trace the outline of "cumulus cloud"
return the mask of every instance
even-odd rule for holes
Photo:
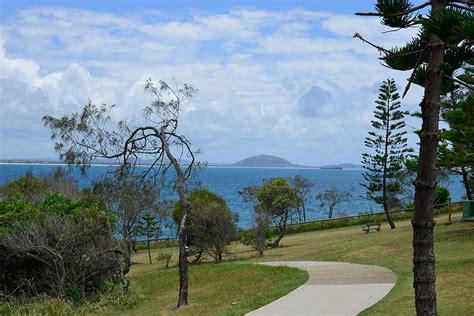
[[[348,160],[358,162],[379,83],[389,75],[394,76],[402,86],[407,74],[390,72],[378,64],[376,51],[352,38],[352,33],[356,30],[383,44],[401,44],[411,33],[381,34],[384,29],[375,19],[362,19],[358,17],[298,9],[281,12],[247,9],[218,14],[197,13],[187,18],[176,19],[161,13],[151,15],[137,12],[124,15],[54,7],[37,7],[19,12],[3,26],[3,38],[0,42],[0,74],[2,98],[1,139],[0,158],[19,158],[54,157],[47,131],[41,126],[40,117],[45,114],[61,115],[80,109],[90,98],[93,102],[118,104],[114,119],[141,119],[140,110],[151,100],[143,91],[144,81],[149,78],[189,83],[200,90],[184,108],[181,127],[197,147],[203,150],[202,160],[232,162],[253,154],[266,153],[280,155],[298,163],[313,164]],[[415,89],[408,99],[408,107],[415,107],[421,92]]]

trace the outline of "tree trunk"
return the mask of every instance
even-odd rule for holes
[[[150,240],[148,235],[147,238],[147,245],[149,260],[150,264],[152,264],[152,261],[150,247]]]
[[[387,117],[386,122],[386,130],[384,148],[383,172],[382,187],[382,191],[383,206],[386,217],[391,229],[395,229],[395,225],[391,216],[388,205],[387,196],[387,180],[388,146],[389,137],[390,119],[390,97],[387,101],[387,106],[386,113]]]
[[[188,253],[187,248],[187,242],[188,232],[187,221],[190,209],[190,205],[186,198],[186,188],[185,184],[186,180],[185,176],[178,161],[174,156],[170,150],[168,140],[164,131],[165,127],[162,127],[158,136],[162,142],[166,155],[174,167],[176,174],[176,188],[182,208],[182,217],[180,222],[178,234],[179,238],[179,283],[179,296],[177,306],[179,308],[188,304],[188,264],[187,257]]]
[[[272,248],[277,248],[279,247],[279,243],[284,236],[286,230],[286,226],[288,217],[288,213],[285,213],[285,214],[280,225],[278,225],[279,235],[276,240],[272,243]]]
[[[280,233],[278,237],[276,238],[272,244],[272,248],[277,248],[279,247],[279,243],[284,236],[284,232],[279,231],[281,232]]]
[[[464,166],[462,167],[461,168],[461,172],[463,179],[463,183],[465,188],[467,199],[468,200],[473,200],[469,181],[469,173]]]
[[[440,105],[440,95],[442,76],[440,68],[444,55],[443,44],[439,37],[432,35],[430,39],[429,58],[425,83],[424,97],[421,104],[422,117],[423,121],[420,136],[419,169],[417,177],[414,182],[415,188],[415,210],[412,222],[413,230],[413,248],[414,278],[415,302],[417,315],[437,315],[436,293],[435,280],[436,279],[433,231],[434,224],[433,217],[433,211],[434,191],[436,187],[436,168],[437,146],[439,134],[438,129]],[[431,0],[433,13],[445,7],[445,0]]]

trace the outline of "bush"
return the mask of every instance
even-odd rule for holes
[[[117,246],[112,230],[113,224],[113,214],[103,208],[101,203],[92,196],[86,195],[76,200],[60,192],[50,192],[51,188],[44,184],[56,183],[53,177],[47,181],[28,175],[8,184],[1,192],[4,200],[0,201],[0,276],[0,294],[5,297],[31,298],[43,295],[66,298],[77,301],[103,290],[106,282],[119,277],[126,291],[129,282],[124,279],[129,267],[129,260]],[[68,187],[69,192],[79,192],[73,187]]]
[[[238,219],[238,214],[230,211],[224,199],[218,195],[206,189],[199,189],[190,193],[188,200],[191,206],[188,223],[189,227],[188,234],[188,246],[190,249],[190,255],[195,255],[198,261],[203,254],[211,255],[217,263],[222,261],[222,257],[227,247],[234,238],[236,231],[236,223]],[[175,205],[173,216],[174,220],[178,223],[180,222],[182,211],[179,200]]]

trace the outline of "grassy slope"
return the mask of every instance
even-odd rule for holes
[[[136,306],[131,309],[113,309],[106,311],[111,315],[165,315],[171,313],[175,315],[240,315],[269,303],[286,294],[307,281],[308,277],[306,272],[297,269],[282,267],[276,270],[270,267],[244,263],[224,263],[216,265],[212,263],[191,265],[189,271],[189,306],[182,309],[176,310],[178,287],[178,272],[176,267],[165,270],[158,267],[156,263],[152,265],[148,265],[143,251],[134,260],[142,263],[133,267],[131,275],[132,285],[138,287],[140,298]]]

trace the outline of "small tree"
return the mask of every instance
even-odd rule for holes
[[[306,211],[306,203],[311,189],[314,185],[314,182],[304,178],[300,175],[298,175],[290,179],[291,185],[296,190],[299,200],[298,207],[298,213],[297,211],[299,222],[306,222],[307,218]],[[302,215],[302,220],[301,218]]]
[[[367,183],[360,184],[367,189],[367,198],[374,201],[379,204],[383,205],[384,211],[391,228],[396,228],[389,211],[391,207],[399,205],[397,196],[401,189],[401,185],[399,181],[399,175],[403,166],[406,154],[411,151],[407,146],[406,131],[403,130],[405,126],[404,117],[404,112],[400,111],[401,104],[399,100],[400,97],[393,79],[389,78],[380,86],[376,109],[374,113],[375,120],[372,121],[372,126],[375,130],[369,132],[369,136],[365,139],[365,144],[373,153],[364,153],[362,156],[362,163],[365,170],[363,176]]]
[[[320,207],[323,208],[327,206],[328,210],[328,217],[329,219],[333,218],[333,213],[335,208],[338,204],[342,202],[347,201],[352,197],[352,193],[348,191],[340,191],[335,188],[331,188],[322,192],[316,196],[316,199],[320,201]]]
[[[188,245],[191,254],[197,254],[196,260],[199,260],[203,254],[210,255],[216,263],[220,263],[227,247],[235,236],[236,230],[236,223],[238,220],[238,214],[230,211],[224,199],[220,196],[206,189],[198,189],[191,192],[188,198],[192,211],[189,220],[189,232]],[[181,203],[178,201],[175,205],[175,209],[173,213],[173,218],[178,221],[182,215]]]
[[[274,248],[278,247],[281,240],[284,236],[286,232],[287,223],[289,219],[297,210],[300,200],[296,190],[292,187],[287,179],[283,178],[273,178],[269,180],[264,180],[260,187],[254,186],[246,187],[243,191],[239,192],[243,196],[245,201],[254,203],[254,208],[255,213],[259,230],[262,230],[262,224],[269,224],[271,221],[276,226],[278,233],[277,238],[273,241],[272,246]],[[261,233],[259,236],[263,236]]]
[[[157,223],[154,216],[150,214],[147,214],[142,217],[142,231],[145,235],[146,239],[147,248],[149,259],[149,263],[152,264],[151,252],[150,245],[150,241],[154,234],[158,231],[159,231],[159,228],[157,228]]]
[[[115,231],[122,240],[126,252],[131,259],[133,252],[137,253],[136,246],[136,240],[139,235],[143,235],[142,226],[143,215],[150,214],[157,208],[158,200],[160,196],[160,190],[151,182],[144,179],[138,179],[134,177],[123,175],[124,176],[108,177],[104,178],[94,183],[93,193],[101,198],[106,206],[115,213]]]

